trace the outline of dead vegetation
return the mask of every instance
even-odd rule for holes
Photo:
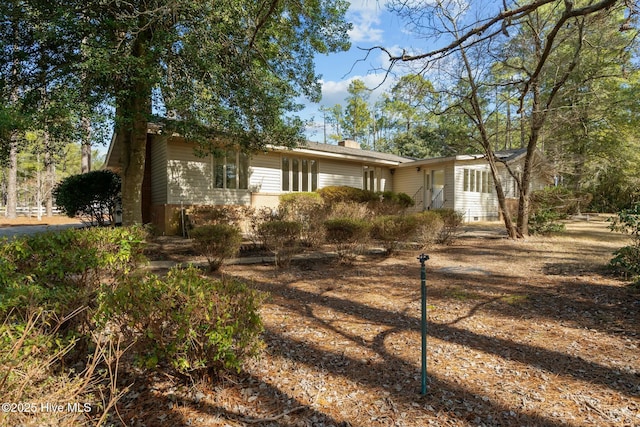
[[[171,377],[131,375],[124,381],[136,381],[130,393],[119,402],[118,412],[127,425],[267,426],[640,426],[640,294],[607,272],[605,266],[614,250],[625,244],[624,237],[609,232],[602,221],[568,223],[565,235],[516,241],[466,234],[453,245],[431,248],[427,265],[428,299],[428,395],[420,396],[420,297],[418,252],[404,251],[391,258],[367,256],[348,266],[334,264],[333,260],[309,260],[294,263],[288,270],[278,271],[271,265],[232,265],[223,267],[223,274],[242,278],[272,295],[263,308],[266,347],[260,359],[248,364],[242,374],[226,376],[210,383],[187,385]]]

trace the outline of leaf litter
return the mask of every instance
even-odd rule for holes
[[[521,241],[464,236],[450,246],[434,246],[427,251],[431,258],[427,263],[428,313],[427,333],[428,393],[420,395],[420,265],[416,258],[420,252],[407,250],[387,259],[377,256],[360,257],[353,265],[339,265],[329,258],[295,263],[285,272],[268,265],[226,265],[223,274],[243,278],[271,295],[261,312],[265,327],[265,348],[260,358],[247,363],[241,374],[227,373],[215,381],[187,384],[169,376],[138,373],[129,400],[126,396],[118,406],[119,419],[127,425],[343,427],[413,426],[640,426],[640,294],[626,283],[609,274],[604,267],[615,250],[625,244],[624,236],[609,233],[603,221],[571,222],[563,235],[531,238]]]

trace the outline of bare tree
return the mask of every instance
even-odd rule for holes
[[[408,2],[404,0],[391,0],[390,8],[407,21],[409,29],[419,35],[439,42],[441,47],[423,53],[411,53],[405,50],[401,55],[395,55],[383,46],[374,47],[369,50],[381,50],[388,55],[390,63],[389,72],[396,64],[409,62],[419,64],[423,73],[438,70],[440,88],[456,101],[451,107],[463,111],[475,127],[474,138],[484,153],[491,169],[505,226],[510,237],[522,237],[528,234],[529,200],[533,172],[536,165],[536,154],[542,130],[558,96],[574,72],[583,52],[586,30],[593,22],[602,23],[597,17],[610,14],[609,23],[616,22],[621,30],[633,28],[637,6],[636,2],[628,0],[606,0],[581,2],[578,6],[569,0],[537,0],[524,3],[503,1],[501,7],[458,0],[431,2]],[[497,95],[492,102],[489,94],[495,93],[497,87],[517,94],[521,121],[522,141],[526,149],[521,174],[508,169],[517,184],[518,192],[517,223],[513,223],[498,170],[500,160],[495,153],[492,118],[499,108]],[[496,64],[509,71],[498,76],[492,68]]]

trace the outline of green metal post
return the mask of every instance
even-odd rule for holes
[[[421,264],[421,333],[422,339],[421,346],[421,395],[426,395],[427,391],[427,300],[426,277],[426,270],[425,263],[429,258],[429,256],[425,254],[421,254],[418,258]]]

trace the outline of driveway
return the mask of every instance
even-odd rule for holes
[[[9,226],[0,227],[0,238],[6,237],[7,238],[11,238],[17,236],[31,235],[44,232],[53,231],[60,231],[71,228],[82,228],[86,226],[81,223],[73,223],[69,224],[45,225],[31,225]]]

